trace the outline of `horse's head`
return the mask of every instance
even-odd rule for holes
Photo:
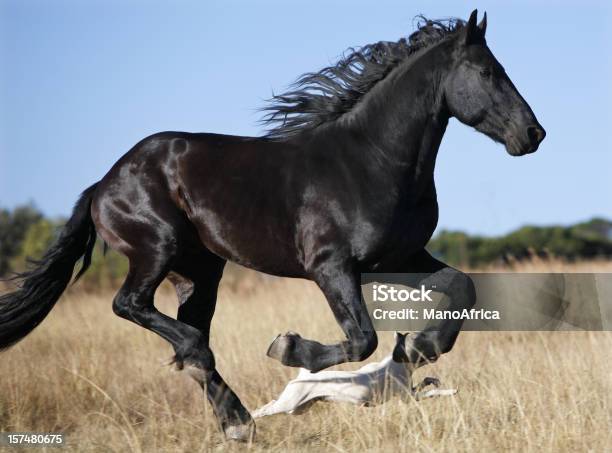
[[[530,107],[520,94],[486,44],[485,35],[487,22],[485,14],[481,22],[477,24],[477,11],[474,9],[465,27],[458,35],[456,48],[457,56],[455,64],[444,83],[444,92],[446,103],[451,114],[464,124],[471,126],[496,141],[504,144],[509,154],[517,156],[535,152],[546,134]]]

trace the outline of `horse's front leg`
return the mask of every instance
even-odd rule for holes
[[[361,361],[370,356],[375,350],[377,346],[377,337],[362,299],[361,295],[359,274],[346,262],[336,262],[328,259],[324,264],[320,265],[314,274],[314,279],[323,292],[336,319],[347,339],[341,343],[330,345],[325,345],[316,341],[305,339],[294,333],[288,333],[277,337],[268,350],[267,355],[288,366],[302,367],[315,372],[331,366],[346,362]]]
[[[440,292],[446,295],[448,299],[443,299],[441,304],[447,304],[443,308],[450,311],[459,311],[472,308],[476,301],[476,294],[474,284],[468,275],[434,258],[427,251],[423,250],[409,259],[400,271],[407,273],[422,274],[430,274],[414,283],[430,288],[434,287],[436,292]],[[463,319],[447,319],[433,323],[413,337],[412,345],[406,344],[409,362],[418,363],[424,361],[435,361],[441,354],[449,352],[452,348],[463,324]]]

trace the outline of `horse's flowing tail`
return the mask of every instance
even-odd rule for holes
[[[96,232],[90,213],[91,203],[97,183],[88,188],[82,193],[73,210],[71,217],[63,228],[58,239],[39,261],[33,261],[31,269],[16,275],[13,279],[19,281],[19,288],[14,292],[0,296],[0,351],[16,343],[32,331],[48,314],[66,288],[72,278],[75,265],[79,259],[83,258],[83,264],[75,278],[75,282],[86,271],[91,262],[91,257],[96,239]]]

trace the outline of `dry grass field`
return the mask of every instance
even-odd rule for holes
[[[299,416],[281,415],[258,421],[256,442],[248,446],[225,443],[215,424],[212,412],[198,386],[187,375],[164,364],[172,355],[171,347],[155,335],[115,316],[111,309],[112,293],[86,295],[74,290],[65,295],[48,319],[28,338],[0,356],[0,431],[41,431],[66,433],[69,451],[155,452],[160,451],[326,451],[604,451],[612,448],[612,332],[505,333],[462,333],[453,351],[434,364],[418,370],[416,378],[427,375],[440,377],[444,386],[460,389],[456,397],[420,401],[395,399],[382,406],[368,408],[319,402],[311,411]],[[323,341],[336,341],[341,335],[320,293],[312,283],[250,275],[241,282],[227,282],[222,288],[211,340],[220,371],[250,410],[275,397],[296,371],[265,357],[265,351],[276,334],[290,329]],[[162,289],[157,300],[164,312],[175,313],[177,302],[167,287]],[[377,360],[391,351],[392,332],[381,332],[379,350],[370,360]],[[588,263],[576,266],[569,266],[569,270],[612,272],[612,263]],[[524,271],[548,270],[538,263],[525,266]],[[568,270],[568,266],[557,263],[553,270]]]

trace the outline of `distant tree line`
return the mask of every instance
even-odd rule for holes
[[[567,227],[559,226],[542,227],[526,226],[503,236],[491,237],[472,235],[456,231],[441,231],[430,242],[428,246],[429,251],[452,265],[476,267],[510,259],[520,260],[534,255],[549,256],[571,260],[575,260],[612,257],[612,222],[601,218],[595,218],[590,221]],[[56,237],[66,219],[49,219],[32,205],[18,207],[12,210],[0,209],[0,277],[7,277],[13,272],[24,270],[28,264],[28,259],[39,259]],[[128,267],[127,259],[110,249],[104,256],[102,241],[98,241],[93,255],[91,268],[83,277],[84,285],[93,289],[118,286],[126,275]]]
[[[40,258],[55,239],[66,219],[48,219],[37,209],[33,205],[19,206],[12,210],[0,209],[0,277],[8,277],[11,273],[24,270],[28,264],[28,260]],[[128,266],[127,258],[111,250],[104,254],[102,241],[98,241],[94,250],[91,266],[86,274],[82,278],[82,285],[88,288],[95,289],[103,287],[118,287],[127,274]]]
[[[442,231],[433,238],[428,245],[429,251],[436,256],[440,257],[450,264],[458,266],[478,267],[497,262],[511,260],[521,260],[534,255],[542,257],[555,257],[571,261],[589,259],[612,257],[612,222],[601,218],[595,218],[589,221],[566,227],[562,226],[549,226],[545,227],[527,226],[521,228],[503,236],[491,237],[476,235],[469,235],[463,232],[453,231]]]

